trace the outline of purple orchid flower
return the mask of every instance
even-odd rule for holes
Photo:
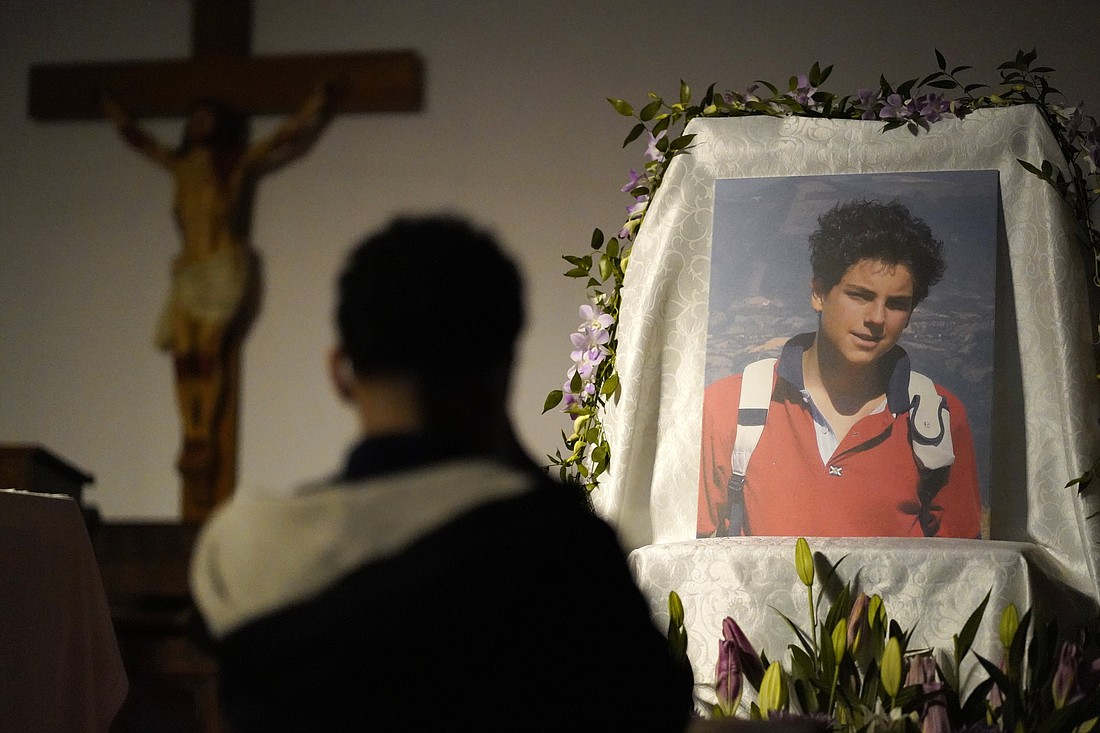
[[[877,107],[882,103],[881,92],[877,90],[865,89],[858,90],[858,102],[852,106],[859,110],[862,110],[861,119],[866,120],[874,120],[878,119]]]
[[[610,334],[607,328],[586,326],[579,333],[583,335],[587,344],[591,347],[596,347],[606,345],[610,340]]]
[[[581,323],[576,331],[569,336],[573,348],[569,356],[573,362],[566,375],[571,379],[578,374],[583,385],[579,393],[574,393],[574,401],[567,400],[566,407],[579,401],[581,396],[592,396],[596,391],[594,380],[599,366],[610,352],[606,346],[611,337],[608,329],[614,324],[614,319],[610,314],[604,313],[597,304],[582,304],[579,309]],[[566,389],[565,393],[572,393],[572,389]]]
[[[629,179],[626,184],[625,183],[621,189],[622,193],[629,193],[638,187],[640,181],[644,179],[643,175],[632,169],[629,172]]]
[[[950,112],[950,104],[944,98],[942,94],[934,94],[930,93],[914,100],[913,105],[924,119],[929,123],[933,123],[937,122]]]
[[[887,96],[885,101],[879,113],[880,119],[888,119],[893,118],[901,120],[911,119],[914,111],[909,104],[904,101],[899,94],[894,93]]]
[[[657,145],[667,134],[667,130],[663,130],[655,136],[651,133],[647,133],[649,140],[645,153],[646,157],[651,161],[662,162],[666,159],[664,155],[658,148]]]
[[[599,305],[594,303],[585,303],[578,307],[578,314],[582,320],[582,324],[592,323],[598,320],[605,315]],[[600,324],[604,327],[610,326],[610,321]],[[609,314],[606,318],[610,319]]]
[[[568,381],[564,384],[563,393],[563,409],[567,409],[572,406],[580,404],[580,399],[576,394],[572,392]]]
[[[808,76],[803,74],[796,77],[795,88],[790,91],[790,96],[799,104],[804,107],[814,109],[819,105],[812,99],[812,95],[817,92],[817,88],[812,86],[809,81]]]
[[[571,353],[571,357],[573,361],[579,363],[583,361],[587,352],[594,344],[589,332],[582,330],[571,334],[570,339],[574,349]]]
[[[641,187],[648,187],[649,183],[649,177],[644,173],[639,173],[632,169],[629,172],[628,181],[621,187],[621,192],[633,195],[632,192]],[[640,193],[634,196],[639,201],[649,201],[649,193]]]
[[[579,329],[586,329],[592,331],[599,331],[604,332],[614,324],[614,317],[603,311],[597,304],[584,304],[579,307],[579,315],[582,321]],[[606,340],[602,342],[606,344]]]
[[[744,103],[748,104],[753,103],[761,103],[764,101],[755,93],[759,89],[759,85],[754,83],[747,88],[742,98]],[[773,112],[781,114],[785,112],[784,108],[774,101],[769,101],[766,106]]]
[[[582,381],[582,384],[592,380],[594,369],[593,365],[585,359],[585,352],[579,351],[574,351],[571,356],[574,362],[567,371],[567,382],[571,383],[574,376],[578,375]]]
[[[568,376],[571,378],[574,374],[579,374],[582,380],[589,381],[593,379],[599,365],[604,359],[608,352],[604,347],[600,346],[588,349],[582,349],[571,352],[571,357],[574,363],[570,368]]]
[[[613,316],[603,313],[593,306],[581,306],[581,312],[582,322],[577,331],[570,335],[570,341],[574,347],[573,360],[578,362],[585,352],[595,348],[601,348],[610,341],[610,334],[608,329],[614,322]]]

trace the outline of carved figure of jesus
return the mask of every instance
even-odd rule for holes
[[[108,94],[101,98],[102,111],[115,124],[124,140],[172,175],[175,184],[174,215],[181,238],[181,249],[172,266],[172,287],[154,336],[157,346],[173,355],[183,439],[177,463],[185,488],[211,485],[216,470],[218,425],[225,404],[227,351],[238,345],[254,309],[258,286],[254,254],[249,245],[250,209],[257,178],[305,152],[331,118],[335,87],[331,83],[316,90],[295,114],[284,121],[271,136],[249,143],[245,117],[212,100],[196,104],[185,126],[180,145],[173,150],[149,134]],[[215,497],[205,499],[212,509]]]

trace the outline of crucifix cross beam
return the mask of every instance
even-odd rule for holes
[[[29,77],[28,115],[38,121],[103,119],[97,96],[107,90],[136,117],[187,117],[196,101],[214,99],[248,114],[280,114],[293,112],[320,83],[337,80],[342,92],[335,112],[385,112],[416,111],[422,108],[423,72],[420,56],[410,51],[353,52],[304,55],[251,56],[252,9],[250,0],[192,0],[192,58],[184,59],[31,65]]]

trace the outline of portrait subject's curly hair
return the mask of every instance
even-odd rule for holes
[[[818,218],[818,227],[809,237],[810,256],[813,275],[822,282],[827,291],[838,284],[850,267],[863,260],[881,261],[889,265],[905,265],[913,278],[913,306],[919,304],[927,295],[931,287],[941,279],[946,269],[942,242],[934,238],[928,225],[896,200],[887,203],[855,199],[839,203]]]

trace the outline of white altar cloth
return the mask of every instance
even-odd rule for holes
[[[975,651],[999,663],[998,619],[1006,601],[1015,602],[1021,614],[1030,607],[1037,614],[1057,615],[1063,624],[1085,621],[1091,603],[1067,586],[1054,559],[1033,543],[955,539],[927,540],[920,538],[808,538],[816,560],[815,598],[828,568],[844,557],[835,574],[840,585],[851,582],[854,592],[879,593],[885,600],[887,613],[905,629],[913,629],[913,648],[931,647],[951,653],[953,634],[957,634],[988,591],[991,598],[974,644]],[[794,562],[794,537],[749,537],[704,539],[645,546],[630,555],[632,571],[640,578],[653,615],[667,625],[667,596],[674,589],[684,602],[689,654],[698,684],[712,684],[723,618],[730,615],[744,629],[758,652],[766,652],[771,660],[787,660],[787,645],[797,642],[780,612],[807,631],[809,627],[806,587],[799,581]],[[832,583],[821,607],[821,618],[840,587]]]
[[[1017,161],[1061,160],[1057,144],[1034,107],[1020,106],[975,112],[964,120],[942,121],[915,138],[902,129],[883,134],[881,123],[848,120],[755,117],[693,120],[687,131],[696,135],[690,154],[677,157],[670,165],[635,242],[622,296],[617,362],[623,395],[604,420],[612,449],[611,471],[593,497],[597,510],[618,528],[640,583],[663,623],[667,591],[676,589],[684,600],[697,674],[712,674],[722,616],[734,615],[755,643],[770,643],[778,626],[769,603],[789,612],[802,612],[789,598],[797,583],[790,537],[695,541],[702,398],[706,349],[714,180],[725,178],[948,170],[998,170],[1004,230],[999,236],[991,507],[991,541],[915,540],[812,540],[813,549],[852,555],[844,564],[850,574],[862,567],[863,590],[883,594],[892,613],[918,623],[930,645],[947,641],[992,587],[991,610],[1014,601],[1022,611],[1032,605],[1091,604],[1100,596],[1100,501],[1096,485],[1083,498],[1064,485],[1090,465],[1096,454],[1096,393],[1084,275],[1072,215],[1052,187],[1026,171]],[[990,654],[992,625],[979,634],[978,648]]]
[[[0,489],[0,692],[0,731],[54,731],[60,733],[107,733],[127,694],[128,683],[94,553],[78,502],[71,497]]]

